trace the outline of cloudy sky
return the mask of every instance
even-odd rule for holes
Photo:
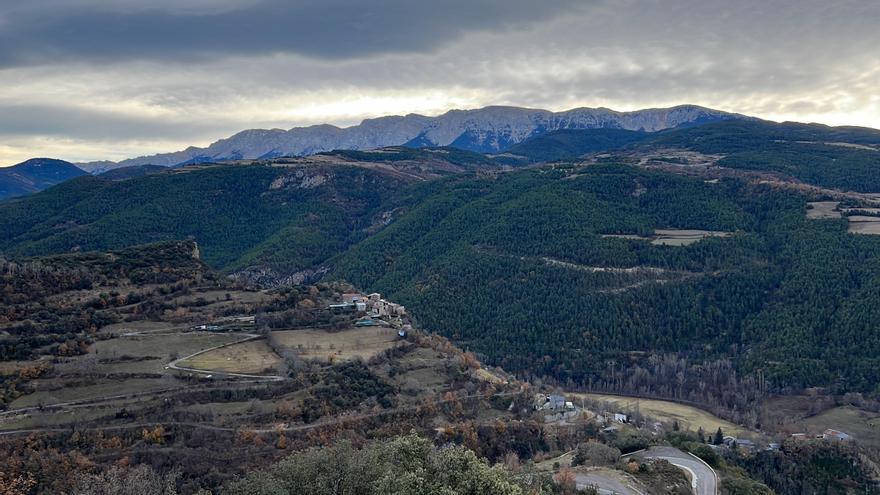
[[[33,156],[50,156],[75,161],[118,159],[203,145],[246,128],[287,128],[318,123],[351,125],[366,117],[405,113],[439,114],[449,109],[501,104],[561,110],[581,106],[626,110],[691,103],[768,118],[880,127],[880,3],[876,0],[540,0],[150,0],[0,0],[0,165],[10,165]]]

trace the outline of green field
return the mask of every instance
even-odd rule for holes
[[[880,448],[880,414],[868,412],[851,406],[842,406],[830,409],[817,415],[805,419],[798,423],[804,426],[805,432],[818,434],[827,429],[834,429],[845,432],[853,437],[861,444],[875,448]]]
[[[589,400],[605,402],[624,412],[632,412],[637,409],[642,414],[664,422],[670,422],[677,421],[683,430],[697,431],[700,427],[707,432],[714,432],[720,427],[725,434],[738,435],[746,431],[741,427],[720,418],[704,410],[690,406],[668,401],[635,398],[622,396],[601,394],[569,394],[573,397],[583,397]]]

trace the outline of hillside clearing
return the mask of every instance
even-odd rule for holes
[[[708,237],[727,237],[733,234],[728,232],[701,230],[677,229],[656,229],[654,239],[650,242],[655,245],[678,246],[690,245]]]
[[[648,399],[640,399],[632,397],[602,394],[570,394],[574,397],[580,398],[582,395],[585,399],[608,403],[624,412],[632,412],[638,409],[641,414],[666,422],[678,421],[681,429],[695,431],[702,427],[705,432],[714,432],[720,427],[725,434],[738,435],[746,431],[743,428],[720,418],[704,410],[695,407],[668,401]]]
[[[806,217],[809,219],[832,219],[841,217],[841,213],[838,208],[840,201],[819,201],[817,202],[809,202],[806,212]]]
[[[880,414],[868,412],[851,406],[843,406],[833,408],[811,417],[806,418],[798,424],[804,425],[805,432],[818,434],[827,429],[834,429],[842,431],[852,436],[861,444],[875,448],[880,447]]]
[[[857,234],[880,235],[880,217],[868,216],[854,215],[849,217],[848,232]]]
[[[276,331],[272,333],[273,338],[277,339],[280,345],[294,352],[302,358],[328,360],[349,360],[357,357],[367,359],[395,346],[398,339],[396,329],[381,327],[368,327],[366,328],[351,328],[337,332],[313,329]]]
[[[273,369],[281,363],[280,357],[276,355],[264,340],[252,340],[212,350],[192,357],[177,363],[181,367],[230,373],[259,374]]]

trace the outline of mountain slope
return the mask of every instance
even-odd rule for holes
[[[880,303],[880,238],[847,234],[845,220],[816,221],[805,219],[806,198],[796,193],[729,179],[718,183],[616,165],[596,164],[577,168],[558,167],[519,171],[488,179],[457,177],[421,187],[432,188],[422,201],[381,232],[352,247],[332,262],[334,270],[327,278],[343,278],[372,291],[386,293],[405,304],[425,327],[442,333],[508,370],[552,378],[557,382],[657,394],[708,403],[722,402],[734,410],[756,389],[736,377],[760,371],[771,387],[834,386],[841,390],[871,391],[880,378],[880,344],[870,323]],[[649,236],[657,229],[696,229],[729,233],[683,246],[654,244],[648,239],[606,237],[612,235]],[[725,390],[723,397],[707,397],[699,381],[725,379],[708,389]],[[675,385],[677,371],[696,381]]]
[[[423,147],[428,146],[451,146],[478,152],[500,152],[530,137],[560,129],[580,129],[603,128],[654,131],[685,125],[746,117],[691,105],[684,105],[670,108],[620,112],[602,108],[581,108],[560,112],[512,107],[489,107],[473,110],[454,110],[436,117],[418,115],[392,116],[364,120],[361,124],[346,128],[322,125],[286,130],[247,130],[216,142],[205,148],[191,147],[182,151],[126,160],[113,165],[103,162],[81,165],[88,170],[105,170],[115,167],[150,164],[168,166],[231,159],[249,159],[307,155],[338,149],[361,150],[400,145]]]
[[[506,151],[505,155],[515,155],[508,158],[514,160],[518,159],[533,163],[570,159],[574,159],[584,154],[611,150],[650,138],[651,134],[641,131],[632,131],[620,129],[588,129],[582,130],[564,129],[546,133],[529,139],[511,147]]]
[[[0,200],[30,194],[47,188],[51,186],[79,176],[87,174],[71,163],[60,160],[41,158],[35,158],[7,168],[0,168]]]
[[[42,193],[0,204],[0,250],[9,255],[45,254],[80,249],[108,249],[155,240],[196,238],[208,265],[268,284],[282,284],[332,271],[327,279],[342,278],[405,303],[429,329],[440,331],[508,369],[544,376],[559,382],[622,391],[638,391],[706,403],[719,400],[738,411],[754,386],[745,386],[758,372],[776,389],[824,386],[870,392],[880,380],[880,343],[874,331],[880,299],[880,237],[848,234],[846,219],[810,220],[805,215],[809,189],[763,185],[742,173],[706,180],[715,167],[688,167],[670,162],[661,171],[646,163],[644,168],[601,161],[589,165],[562,163],[501,173],[488,157],[461,150],[394,147],[371,151],[341,151],[308,157],[190,166],[117,182],[89,176],[68,181]],[[730,121],[659,132],[614,152],[622,155],[685,148],[723,156],[720,163],[804,177],[828,185],[851,174],[868,190],[880,181],[880,168],[871,165],[880,132],[867,129]],[[619,141],[560,141],[565,154],[585,143],[598,151]],[[731,392],[723,397],[705,397],[700,380],[722,380],[709,388]],[[616,131],[560,133],[564,136],[633,135]],[[684,177],[667,172],[677,168],[696,177]],[[678,372],[697,381],[677,383]],[[675,228],[695,231],[662,234]]]
[[[339,165],[330,166],[318,164],[294,166],[241,165],[197,167],[117,181],[88,176],[69,181],[38,194],[0,204],[0,252],[14,256],[62,253],[74,250],[103,250],[165,240],[193,238],[199,243],[205,262],[213,267],[229,271],[240,270],[256,265],[264,277],[284,277],[303,269],[311,268],[356,240],[371,212],[388,195],[415,180],[378,169]]]
[[[736,169],[772,172],[818,186],[863,192],[880,192],[880,130],[854,127],[831,127],[819,124],[777,123],[758,121],[729,121],[667,131],[650,136],[645,142],[647,146],[690,149],[704,153],[722,155],[719,165]]]
[[[167,170],[167,167],[155,165],[141,165],[137,166],[115,168],[106,172],[98,174],[102,178],[110,180],[124,180],[143,176]]]

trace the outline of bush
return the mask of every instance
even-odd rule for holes
[[[588,466],[604,466],[616,464],[622,452],[616,448],[598,442],[590,441],[590,442],[579,444],[571,463],[572,467],[581,465]]]
[[[651,441],[650,436],[646,432],[639,430],[625,430],[616,433],[610,443],[614,447],[624,454],[642,450],[648,447]]]

